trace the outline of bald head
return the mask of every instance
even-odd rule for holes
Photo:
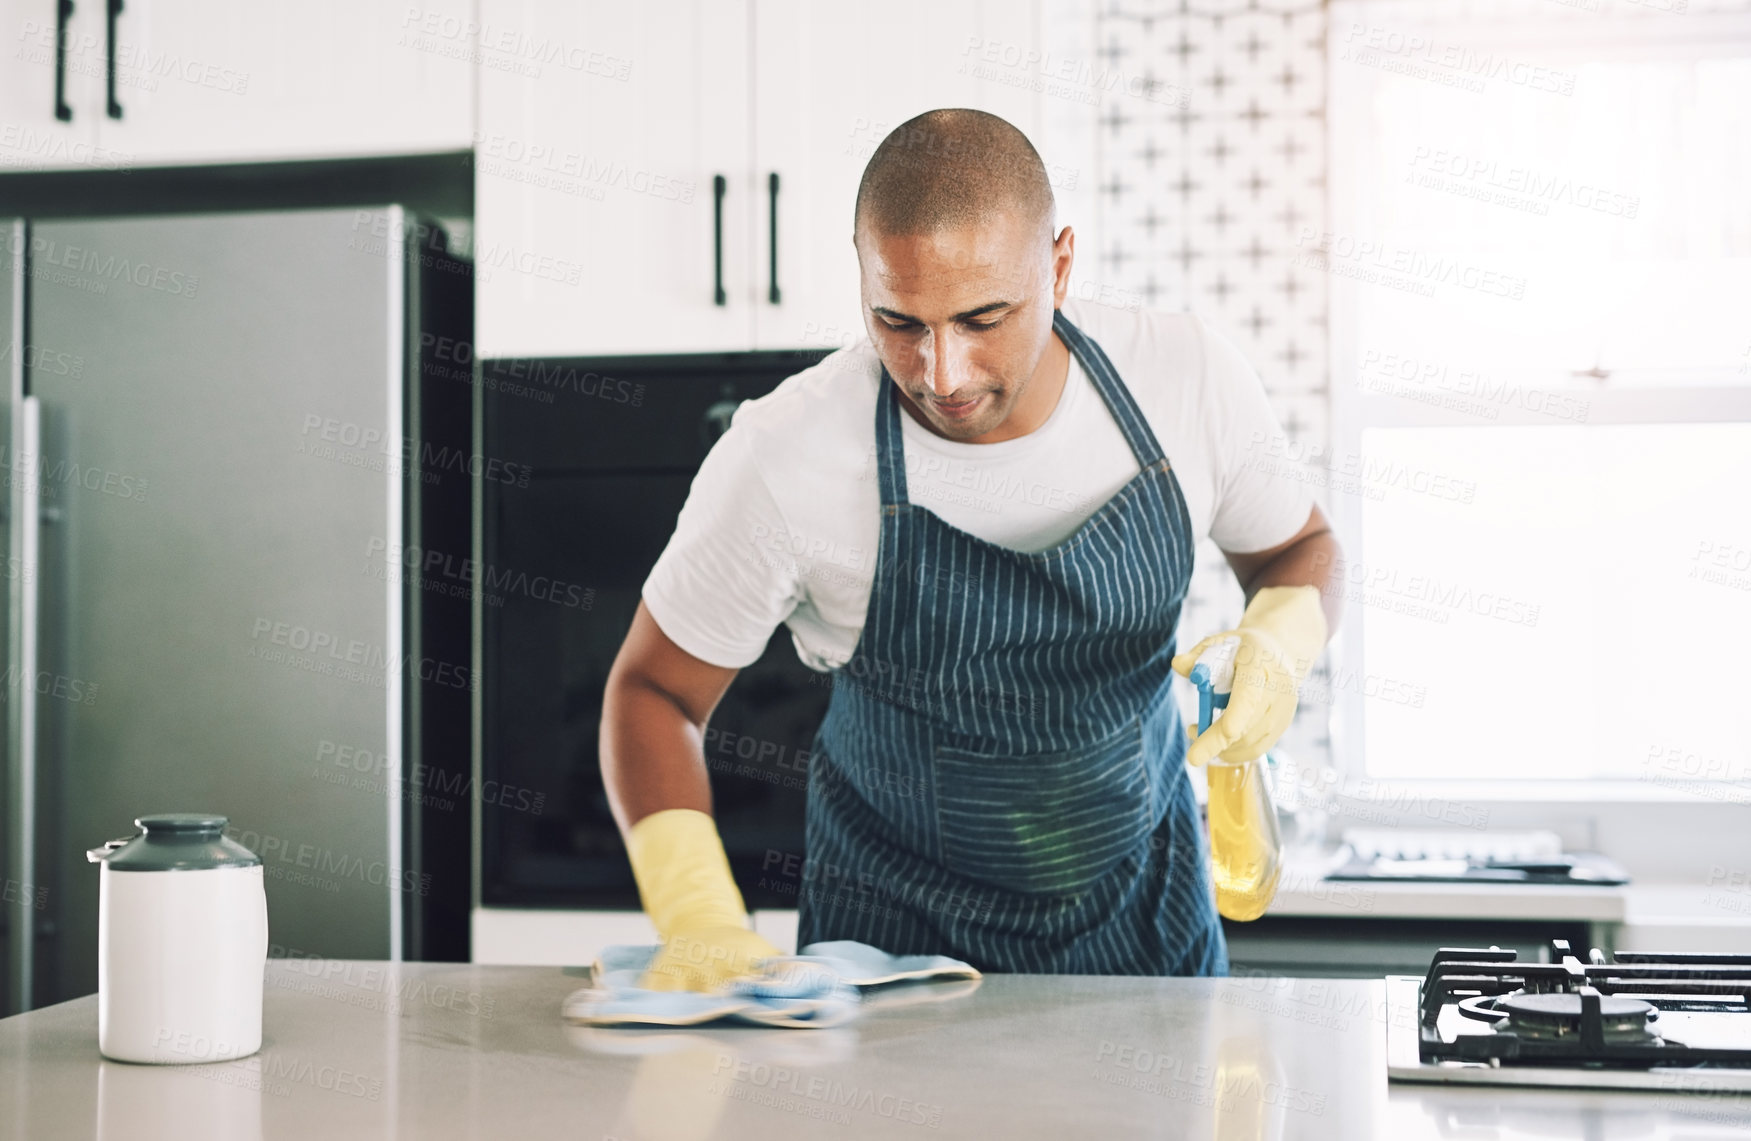
[[[854,234],[910,235],[965,228],[982,228],[999,218],[1032,220],[1049,243],[1052,234],[1054,200],[1044,165],[1024,134],[1002,118],[975,109],[942,109],[924,113],[897,127],[880,143],[867,165],[856,197]]]

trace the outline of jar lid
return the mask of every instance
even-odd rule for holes
[[[203,813],[166,813],[137,817],[134,824],[142,831],[134,835],[110,841],[102,847],[88,850],[88,860],[103,863],[114,871],[200,870],[209,868],[258,866],[262,861],[252,851],[223,834],[229,818],[222,815]]]

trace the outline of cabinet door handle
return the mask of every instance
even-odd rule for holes
[[[777,305],[782,301],[778,278],[778,199],[780,184],[780,175],[775,171],[769,173],[768,183],[769,199],[769,285],[768,300],[770,304]]]
[[[57,22],[55,48],[55,70],[54,79],[55,117],[62,122],[72,121],[72,109],[65,100],[66,52],[68,25],[74,10],[73,0],[57,0]]]
[[[117,99],[117,23],[124,4],[124,0],[107,0],[107,56],[106,63],[107,113],[110,118],[120,120],[123,116],[123,110]]]
[[[726,178],[720,174],[714,177],[714,303],[718,306],[726,306],[727,298],[723,283],[723,206],[727,188]]]

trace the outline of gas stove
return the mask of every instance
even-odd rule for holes
[[[1617,953],[1609,959],[1595,948],[1584,963],[1563,939],[1552,942],[1549,962],[1522,961],[1512,949],[1443,948],[1436,953],[1426,977],[1388,976],[1386,1020],[1389,1079],[1405,1081],[1656,1089],[1674,1093],[1751,1090],[1751,955],[1695,953]]]

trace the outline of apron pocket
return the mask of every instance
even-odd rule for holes
[[[1137,716],[1102,741],[1063,752],[1022,755],[996,755],[943,745],[933,755],[939,833],[944,867],[963,877],[1021,893],[1067,895],[1083,891],[1144,842],[1150,827],[1150,788],[1144,753],[1142,718]]]

